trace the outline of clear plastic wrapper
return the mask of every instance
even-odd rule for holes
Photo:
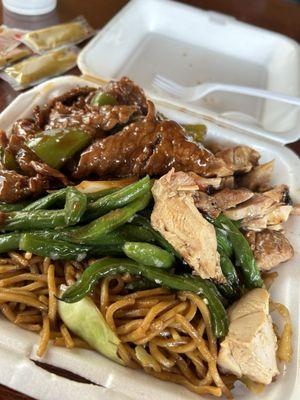
[[[75,66],[77,61],[78,49],[76,46],[68,46],[40,55],[35,55],[4,69],[0,76],[5,80],[10,83],[15,90],[21,90],[35,85],[51,77],[63,74]]]
[[[16,47],[9,51],[4,53],[0,53],[0,70],[26,57],[27,57],[32,54],[32,51],[26,46],[22,44],[17,47]]]
[[[19,30],[8,28],[4,25],[3,25],[1,26],[0,27],[0,54],[7,53],[18,47],[20,43],[20,39],[25,32]]]
[[[33,31],[25,33],[20,40],[29,47],[36,53],[42,53],[46,51],[54,49],[65,45],[76,44],[92,36],[95,32],[84,17],[80,16],[72,21],[67,23],[56,25]]]

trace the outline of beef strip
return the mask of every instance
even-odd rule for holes
[[[46,185],[45,178],[41,175],[37,175],[34,177],[29,177],[21,175],[14,171],[5,170],[1,170],[0,177],[0,200],[8,203],[12,203],[20,201],[25,199],[33,195],[38,195],[43,192],[47,186]]]
[[[110,94],[115,97],[119,104],[126,105],[134,105],[138,107],[142,113],[147,114],[147,101],[143,90],[127,77],[123,77],[117,81],[112,81],[107,84],[103,89],[103,91]]]
[[[66,106],[59,102],[57,102],[52,109],[49,115],[48,123],[44,128],[45,130],[59,128],[75,128],[83,130],[93,136],[98,138],[105,136],[105,131],[110,131],[118,125],[124,125],[130,120],[132,116],[136,115],[139,111],[137,106],[120,105],[110,106],[112,105],[100,106],[93,106],[86,104],[84,108],[82,109],[73,108],[73,106]]]
[[[130,175],[136,175],[140,176],[148,174],[152,176],[163,175],[172,168],[186,172],[191,171],[207,177],[231,175],[231,170],[226,167],[224,161],[217,158],[205,148],[188,141],[185,137],[182,127],[173,121],[160,121],[156,120],[154,104],[148,101],[148,115],[141,120],[128,125],[121,131],[111,136],[95,142],[84,151],[81,155],[78,166],[72,176],[78,179],[93,174],[103,177],[113,176],[122,177]]]

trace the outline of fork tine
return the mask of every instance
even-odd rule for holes
[[[160,82],[163,82],[169,86],[175,88],[180,91],[182,91],[184,89],[183,86],[172,80],[166,77],[159,75],[157,75],[157,79],[158,78]]]
[[[172,81],[160,75],[156,75],[153,80],[152,84],[168,92],[173,94],[180,95],[183,93],[183,88],[179,85]]]

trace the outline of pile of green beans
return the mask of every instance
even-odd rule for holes
[[[133,275],[141,276],[161,286],[176,290],[191,291],[206,299],[211,315],[214,333],[217,338],[225,336],[228,331],[228,321],[225,309],[222,303],[218,297],[207,282],[199,277],[195,279],[192,277],[173,275],[161,269],[154,267],[146,266],[127,259],[113,258],[105,258],[94,263],[87,268],[83,273],[79,281],[66,290],[62,296],[61,300],[69,303],[73,303],[79,301],[89,293],[100,279],[109,276],[119,274],[129,273]]]
[[[239,280],[231,260],[234,255],[243,269],[250,272],[247,266],[250,262],[250,258],[239,257],[238,246],[245,246],[241,239],[237,240],[230,236],[233,229],[225,220],[214,220],[217,235],[222,271],[227,280],[226,284],[216,286],[213,282],[187,274],[179,276],[173,273],[176,263],[182,263],[182,258],[160,233],[153,229],[149,220],[149,211],[152,199],[151,190],[152,182],[148,176],[120,189],[110,189],[86,195],[73,187],[68,187],[52,192],[45,196],[28,204],[27,202],[9,206],[0,204],[4,217],[0,228],[3,232],[0,236],[0,253],[16,250],[26,251],[42,257],[49,257],[55,260],[82,260],[87,257],[104,258],[94,263],[84,271],[81,279],[64,293],[63,300],[67,302],[77,302],[90,292],[97,281],[105,276],[127,272],[139,277],[128,290],[141,290],[138,288],[161,286],[176,290],[184,290],[191,291],[206,299],[210,311],[216,338],[224,336],[228,330],[228,322],[225,307],[228,303],[228,298],[235,298],[239,285]],[[234,225],[235,235],[238,228]],[[139,215],[142,211],[146,216]]]
[[[231,297],[240,297],[240,294],[242,286],[239,280],[237,272],[234,265],[241,271],[245,284],[248,289],[258,288],[263,286],[263,282],[252,251],[248,242],[244,236],[240,231],[237,224],[221,213],[216,219],[206,218],[215,226],[218,246],[218,251],[220,254],[220,262],[222,271],[227,280],[226,285],[220,285],[219,288],[224,295]]]

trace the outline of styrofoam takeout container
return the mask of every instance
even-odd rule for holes
[[[109,79],[127,75],[144,88],[152,98],[168,100],[179,105],[184,105],[151,85],[154,76],[158,73],[188,86],[206,82],[220,82],[262,88],[300,97],[300,48],[297,42],[282,35],[241,22],[230,16],[214,12],[203,10],[169,0],[132,0],[103,28],[85,48],[79,56],[78,65],[84,74]],[[277,102],[241,95],[216,92],[189,106],[222,122],[227,122],[260,136],[264,136],[283,143],[293,142],[300,137],[300,108]]]
[[[196,400],[204,397],[199,396],[178,385],[160,381],[140,371],[131,370],[115,363],[95,352],[81,349],[68,349],[50,346],[42,360],[36,356],[38,335],[22,330],[3,318],[0,318],[0,383],[20,391],[40,400],[60,400],[63,396],[65,400],[87,399],[92,400],[156,400],[160,398],[167,400]],[[278,268],[280,276],[275,282],[271,292],[272,298],[286,305],[291,312],[293,327],[293,345],[294,353],[292,362],[286,366],[281,365],[282,374],[276,383],[272,384],[259,396],[246,391],[240,385],[234,392],[236,400],[252,400],[258,398],[272,400],[298,400],[300,395],[299,385],[300,373],[298,362],[300,355],[299,343],[300,266],[300,227],[296,217],[291,217],[286,227],[287,235],[295,250],[294,258]],[[203,117],[198,113],[180,109],[174,106],[156,102],[157,108],[167,116],[180,122],[191,123],[206,123],[208,130],[208,139],[215,139],[221,143],[250,144],[262,154],[262,162],[276,158],[274,183],[284,183],[290,186],[292,198],[300,201],[300,188],[299,184],[300,162],[297,156],[290,150],[277,143],[226,127],[217,123],[210,117]],[[17,118],[30,117],[34,106],[46,104],[54,97],[74,87],[94,84],[84,78],[65,76],[44,83],[17,97],[0,115],[0,129],[8,130]],[[35,359],[65,369],[85,378],[95,384],[80,383],[57,376],[42,369],[33,362]]]

